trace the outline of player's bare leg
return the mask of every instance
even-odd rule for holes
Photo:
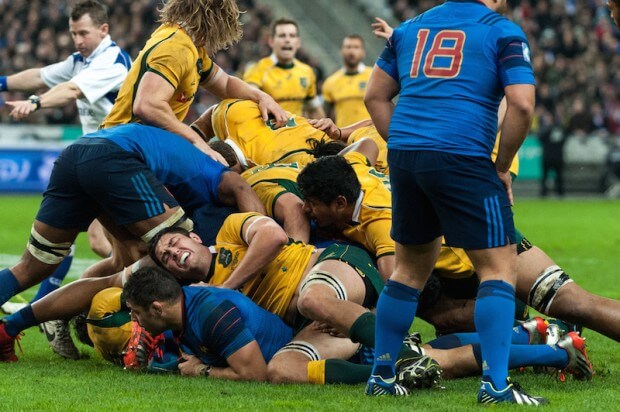
[[[551,278],[565,275],[552,259],[539,248],[534,247],[518,255],[518,266],[517,296],[541,312],[554,317],[581,325],[603,334],[615,340],[620,342],[620,301],[595,295],[585,290],[575,283],[563,277],[559,278],[562,285],[553,293],[548,290],[557,281]],[[538,305],[529,298],[534,294],[539,296],[545,295],[553,299],[548,301],[539,299]],[[545,286],[545,282],[537,282],[546,272],[551,286]],[[534,288],[539,290],[532,291],[534,285],[539,285]]]
[[[92,250],[98,255],[103,258],[109,257],[112,252],[112,246],[106,235],[105,230],[99,220],[94,220],[89,227],[87,231],[88,238],[89,244]]]

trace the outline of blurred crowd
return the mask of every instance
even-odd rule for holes
[[[507,17],[521,26],[525,32],[530,43],[533,67],[537,78],[537,108],[533,128],[534,132],[544,131],[554,126],[560,126],[565,135],[620,134],[620,32],[611,21],[605,0],[509,0],[509,11]],[[406,20],[425,11],[437,4],[438,0],[389,0],[396,20]]]
[[[43,66],[58,62],[66,58],[75,51],[68,28],[68,10],[75,1],[47,0],[0,0],[0,75],[10,75],[30,68]],[[251,0],[238,0],[239,8],[245,12],[241,17],[244,33],[241,42],[228,50],[219,52],[214,58],[217,64],[230,74],[242,74],[247,64],[270,54],[271,50],[268,45],[269,25],[273,19],[282,16],[273,16],[270,9]],[[162,0],[101,0],[109,9],[111,38],[135,59],[153,30],[157,27],[157,8],[162,5]],[[80,124],[75,105],[68,105],[63,108],[38,112],[28,118],[28,122],[46,124]],[[186,120],[192,121],[203,111],[218,100],[214,97],[201,89]],[[23,93],[13,92],[0,95],[0,123],[11,123],[7,110],[1,109],[3,101],[26,97]],[[302,48],[296,57],[316,67],[318,76],[323,77],[318,66]]]
[[[537,112],[532,131],[537,132],[559,126],[566,135],[598,133],[620,135],[620,31],[611,23],[605,0],[509,0],[510,6],[509,17],[523,28],[530,40],[532,60],[537,78]],[[55,0],[0,0],[0,74],[9,75],[31,67],[39,67],[62,60],[74,51],[68,28],[67,9],[73,2]],[[254,0],[239,0],[240,9],[247,11],[242,15],[244,34],[241,43],[215,56],[215,61],[229,73],[242,74],[246,64],[270,53],[268,45],[269,24],[274,17],[271,10]],[[157,9],[161,0],[102,0],[109,6],[111,38],[135,58],[156,25]],[[391,5],[396,19],[403,20],[414,16],[438,4],[440,0],[387,0]],[[54,124],[77,123],[77,114],[72,104],[62,109],[42,111],[28,121]],[[214,97],[202,91],[197,97],[188,121],[214,102]],[[319,80],[323,78],[318,62],[312,60],[302,49],[297,57],[316,67]],[[9,122],[7,110],[0,110],[0,122]],[[7,99],[22,95],[5,93],[3,97]]]

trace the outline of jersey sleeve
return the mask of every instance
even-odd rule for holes
[[[502,28],[503,29],[497,41],[499,77],[503,87],[518,84],[535,84],[535,80],[531,62],[530,49],[525,35],[519,27],[507,21]]]
[[[398,28],[394,30],[392,36],[388,40],[384,49],[376,63],[379,68],[380,68],[390,76],[397,82],[399,82],[399,77],[397,61],[396,46],[395,44],[399,30]]]
[[[216,74],[218,70],[221,70],[210,58],[206,57],[202,59],[201,67],[202,65],[201,70],[200,85],[204,87],[208,83],[212,76]]]
[[[216,242],[217,244],[224,243],[239,245],[247,245],[244,232],[242,234],[243,226],[248,219],[257,216],[264,216],[259,213],[253,212],[248,212],[244,213],[236,213],[232,214],[226,218],[217,236]]]
[[[82,93],[91,104],[111,92],[118,91],[128,72],[128,68],[132,63],[124,61],[127,57],[123,56],[118,50],[110,49],[108,53],[107,51],[93,60],[90,64],[71,79],[80,89]]]
[[[262,89],[263,85],[263,80],[264,70],[261,63],[259,62],[251,66],[244,72],[243,80],[247,82],[255,85]]]
[[[223,300],[214,307],[204,305],[198,315],[198,320],[200,327],[199,340],[212,351],[227,359],[241,348],[255,340],[254,336],[246,326],[239,309],[229,300]]]
[[[51,88],[61,83],[69,81],[72,78],[74,65],[78,58],[82,58],[77,54],[73,54],[63,61],[42,68],[39,74],[46,85]]]
[[[393,255],[395,252],[395,244],[390,235],[391,225],[391,218],[387,217],[385,218],[378,218],[371,221],[366,228],[366,234],[367,242],[371,248],[376,258],[388,255]]]
[[[160,76],[173,86],[174,89],[176,90],[185,74],[191,70],[195,70],[198,68],[192,67],[195,61],[195,52],[183,44],[179,44],[178,47],[171,47],[171,45],[157,47],[148,55],[146,63],[146,71],[152,72]]]

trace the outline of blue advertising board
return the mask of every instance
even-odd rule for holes
[[[40,149],[2,148],[0,151],[0,192],[42,192],[46,189],[53,166],[54,162],[62,150],[61,148],[51,149]]]

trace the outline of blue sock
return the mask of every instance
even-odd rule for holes
[[[52,275],[45,279],[40,285],[36,295],[30,303],[33,303],[50,293],[57,289],[61,286],[62,282],[70,269],[73,258],[73,255],[67,255],[63,260]]]
[[[479,337],[477,333],[473,332],[469,332],[467,333],[455,333],[441,336],[427,343],[430,346],[435,349],[451,349],[459,347],[470,344],[479,343]]]
[[[22,290],[22,289],[18,281],[10,270],[7,268],[0,271],[0,304],[4,304],[6,302],[12,297]]]
[[[496,390],[501,391],[507,386],[508,368],[508,361],[513,330],[514,314],[515,305],[514,300],[514,288],[508,283],[497,280],[491,280],[480,283],[475,306],[474,319],[477,331],[480,337],[480,341],[482,357],[483,380],[491,383]]]
[[[480,344],[480,339],[478,334],[474,332],[468,332],[466,333],[457,333],[441,336],[433,340],[425,343],[435,349],[450,349],[470,344]],[[512,341],[511,339],[512,345],[529,345],[529,336],[527,331],[520,325],[513,327]]]
[[[6,332],[11,336],[15,337],[23,330],[38,324],[33,314],[32,307],[29,305],[17,312],[4,318]]]
[[[395,375],[394,366],[403,343],[404,338],[408,332],[414,319],[420,294],[420,290],[412,288],[400,283],[388,280],[379,298],[377,305],[375,343],[375,359],[372,374],[376,376],[380,376],[384,379],[392,379]]]
[[[531,366],[548,366],[560,369],[566,367],[569,361],[567,352],[563,349],[546,345],[516,345],[512,344],[510,349],[509,362],[509,369]],[[481,360],[480,345],[478,344],[472,345],[474,351],[474,355],[479,365],[483,362]]]
[[[513,327],[513,332],[512,343],[518,345],[528,345],[529,343],[529,334],[527,330],[520,325],[518,325]]]

